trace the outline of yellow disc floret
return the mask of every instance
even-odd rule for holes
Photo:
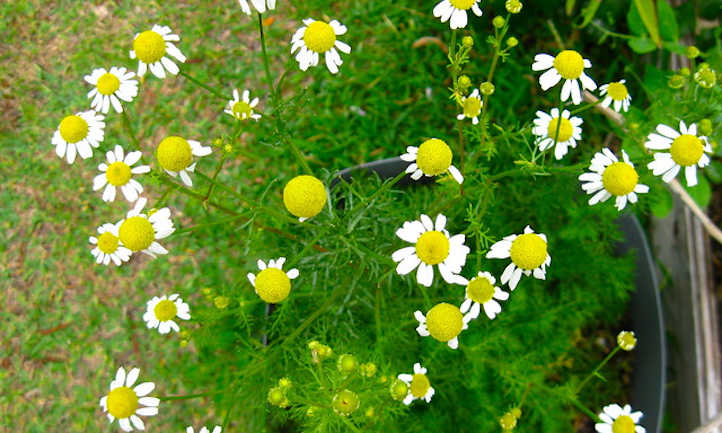
[[[635,424],[631,417],[627,415],[622,415],[615,419],[612,425],[612,433],[635,433]]]
[[[264,302],[271,303],[277,303],[282,301],[287,298],[290,292],[291,284],[289,277],[280,269],[270,267],[263,270],[256,276],[255,283],[255,291]]]
[[[617,196],[623,196],[633,192],[638,182],[639,177],[636,171],[631,165],[624,162],[616,162],[606,167],[602,175],[602,180],[605,190],[611,194]]]
[[[332,406],[335,412],[340,415],[345,416],[349,415],[359,408],[360,404],[360,399],[356,393],[347,389],[345,389],[334,395],[332,402]]]
[[[552,118],[550,122],[549,122],[547,134],[553,139],[557,133],[557,127],[558,131],[557,142],[565,142],[570,139],[573,135],[573,126],[568,118],[560,117],[562,118],[557,117],[558,118]],[[559,123],[561,118],[561,125]]]
[[[483,304],[491,300],[495,292],[494,286],[491,283],[487,277],[481,276],[472,279],[467,286],[466,293],[468,298],[477,303]]]
[[[122,419],[127,418],[134,414],[138,406],[138,397],[134,391],[128,387],[122,386],[111,390],[107,397],[107,407],[109,414],[118,419]]]
[[[104,95],[110,95],[117,91],[120,86],[120,82],[118,78],[113,74],[109,73],[104,73],[97,81],[96,85],[98,92]]]
[[[463,316],[459,308],[453,305],[446,303],[439,303],[430,310],[426,316],[426,322],[427,328],[431,336],[437,340],[442,342],[446,342],[458,336],[463,327]]]
[[[417,255],[425,264],[433,265],[441,263],[448,257],[450,246],[448,238],[442,233],[438,231],[429,231],[422,234],[417,241],[415,246]]]
[[[60,124],[59,129],[61,137],[68,143],[75,143],[87,137],[88,129],[88,124],[82,117],[75,115],[70,115],[63,119]]]
[[[336,35],[332,26],[322,21],[313,21],[306,29],[303,37],[306,47],[311,50],[318,53],[324,53],[333,47],[336,41]]]
[[[530,270],[535,269],[542,265],[546,259],[547,255],[547,243],[538,235],[534,233],[527,233],[519,236],[513,241],[510,250],[511,259],[516,266],[524,270]]]
[[[443,173],[448,170],[452,160],[452,152],[448,145],[440,139],[432,138],[421,144],[418,150],[417,155],[416,162],[420,170],[427,176],[434,176]]]
[[[133,42],[133,48],[139,60],[147,64],[151,64],[160,60],[164,55],[166,51],[166,45],[162,35],[150,30],[140,33]]]
[[[466,117],[471,118],[477,117],[481,113],[482,103],[481,99],[474,97],[469,97],[464,100],[463,105],[463,112]]]
[[[126,184],[130,180],[131,176],[131,170],[129,166],[123,162],[118,161],[109,165],[106,171],[106,177],[108,182],[112,185],[117,186],[121,186]]]
[[[306,175],[301,175],[290,180],[284,188],[283,193],[283,199],[286,209],[292,214],[301,218],[310,218],[315,216],[320,213],[327,201],[327,196],[325,188],[322,182],[318,179],[312,176]]]
[[[476,0],[450,0],[451,5],[455,8],[461,10],[467,10],[471,8],[476,2]]]
[[[676,138],[673,142],[670,149],[670,153],[674,161],[681,166],[691,166],[698,163],[704,152],[704,146],[701,140],[696,136],[688,134],[684,134]]]
[[[414,374],[409,388],[412,395],[417,398],[421,398],[425,396],[428,391],[430,387],[430,382],[426,375],[417,373]]]
[[[247,102],[243,101],[237,101],[233,106],[231,110],[237,118],[241,119],[250,117],[252,113],[252,108]]]
[[[100,251],[106,254],[112,254],[117,250],[119,242],[118,243],[118,238],[109,232],[105,232],[99,235],[97,245]]]
[[[119,229],[119,237],[124,246],[134,252],[144,250],[150,246],[155,239],[155,233],[152,225],[147,218],[140,216],[134,216],[125,220],[121,225]]]
[[[166,170],[174,172],[178,172],[187,168],[192,163],[192,150],[188,141],[181,137],[175,136],[169,136],[162,140],[158,146],[157,151],[157,158],[160,165]]]
[[[607,93],[613,100],[618,101],[622,101],[626,99],[628,95],[628,91],[624,83],[618,82],[613,82],[608,85],[607,89]]]
[[[555,58],[553,63],[554,67],[563,78],[568,80],[577,79],[581,76],[584,68],[584,61],[581,55],[577,52],[573,50],[562,50]]]
[[[172,319],[176,316],[177,312],[177,308],[176,303],[168,299],[164,299],[157,303],[154,309],[154,313],[156,317],[156,319],[162,322],[167,321]]]

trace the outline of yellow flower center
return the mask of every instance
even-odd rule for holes
[[[547,133],[549,137],[553,139],[556,135],[558,130],[557,142],[565,142],[571,138],[573,134],[573,126],[569,119],[556,117],[552,119],[549,124]],[[562,123],[559,125],[560,118]]]
[[[162,36],[156,32],[148,30],[141,33],[137,36],[133,43],[133,48],[139,60],[147,64],[151,64],[160,60],[164,55],[166,51],[166,45]]]
[[[452,158],[452,153],[450,148],[444,141],[433,138],[422,143],[418,150],[416,162],[420,170],[425,174],[429,176],[434,176],[445,172],[451,164]]]
[[[250,117],[252,113],[252,107],[247,103],[243,101],[239,101],[235,103],[232,108],[232,111],[236,117],[241,118],[245,115],[245,117]]]
[[[637,340],[633,332],[622,331],[618,336],[617,341],[619,346],[624,350],[629,351],[633,350],[636,346]]]
[[[577,79],[581,76],[584,68],[584,61],[581,55],[577,52],[573,50],[562,50],[555,58],[553,63],[554,67],[563,78],[568,80]]]
[[[61,137],[68,143],[75,143],[85,138],[88,132],[88,124],[82,117],[75,115],[70,115],[63,119],[60,124],[59,129]]]
[[[360,405],[360,400],[357,394],[347,389],[345,389],[334,395],[332,402],[332,406],[335,412],[343,416],[347,416],[357,410]]]
[[[616,162],[605,168],[602,176],[602,180],[605,190],[611,194],[617,196],[623,196],[632,193],[637,184],[639,176],[634,168],[629,164],[622,162]]]
[[[542,265],[546,259],[547,255],[547,243],[541,237],[534,233],[527,233],[519,236],[513,241],[510,251],[511,259],[516,266],[524,270],[530,270],[535,269]]]
[[[464,100],[463,107],[463,111],[465,116],[469,118],[477,117],[481,112],[482,102],[480,98],[474,97],[469,97]]]
[[[413,396],[417,398],[421,398],[425,396],[428,391],[430,387],[430,382],[427,377],[423,374],[416,373],[413,376],[410,386],[410,391]]]
[[[283,190],[283,199],[286,209],[292,214],[298,217],[305,218],[310,218],[320,213],[327,201],[327,196],[325,188],[322,182],[318,179],[312,176],[306,175],[301,175],[290,180]]]
[[[118,247],[118,238],[109,232],[103,232],[98,238],[97,246],[102,253],[109,254],[114,253]]]
[[[134,252],[140,251],[149,247],[155,239],[155,233],[152,225],[148,219],[141,216],[134,216],[125,220],[121,225],[119,229],[119,237],[124,246]]]
[[[635,433],[635,424],[631,417],[626,415],[622,415],[615,419],[612,425],[612,433]]]
[[[115,186],[121,186],[126,184],[130,180],[131,176],[131,170],[129,166],[123,162],[118,161],[109,165],[106,171],[106,175],[107,181],[111,184]]]
[[[442,342],[446,342],[458,336],[463,327],[463,316],[459,308],[447,303],[440,303],[433,307],[426,315],[426,322],[427,328],[431,336],[437,340]]]
[[[674,161],[681,166],[691,166],[697,164],[704,152],[704,145],[700,139],[694,135],[684,134],[676,138],[671,145],[670,153]]]
[[[110,95],[119,89],[120,85],[119,79],[114,75],[110,73],[106,73],[98,79],[96,86],[99,93],[105,95]]]
[[[107,408],[109,413],[117,419],[122,419],[127,418],[134,414],[138,406],[138,397],[130,387],[120,386],[110,391],[107,397]]]
[[[162,140],[158,146],[157,151],[157,158],[160,165],[165,169],[174,172],[178,172],[188,167],[192,161],[192,151],[189,142],[181,137],[175,136],[169,136]]]
[[[423,263],[434,265],[441,263],[448,257],[450,246],[448,238],[442,233],[438,231],[427,231],[420,236],[416,243],[416,253]]]
[[[257,293],[262,300],[268,303],[277,303],[286,299],[290,292],[291,284],[289,277],[283,271],[276,268],[266,268],[257,275],[255,281],[255,289]]]
[[[172,319],[176,316],[177,312],[177,308],[176,303],[168,299],[164,299],[157,303],[154,309],[154,313],[157,319],[162,322],[167,321]]]
[[[467,10],[471,8],[477,0],[450,0],[451,5],[455,8],[461,10]]]
[[[471,280],[467,286],[467,297],[476,303],[483,304],[491,300],[495,292],[494,286],[491,283],[486,277],[476,277]]]
[[[624,84],[620,82],[613,82],[608,85],[607,89],[607,93],[613,100],[618,101],[622,101],[627,98],[628,94],[628,90]]]
[[[332,26],[322,21],[314,21],[305,30],[303,38],[308,49],[318,53],[324,53],[333,47],[336,41],[336,35]]]

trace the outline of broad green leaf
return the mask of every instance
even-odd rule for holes
[[[679,29],[675,14],[675,10],[671,7],[667,0],[657,0],[657,7],[659,22],[659,27],[662,39],[666,41],[675,42],[679,41]]]
[[[589,24],[594,17],[598,9],[601,4],[602,0],[591,0],[589,4],[583,9],[582,13],[584,18],[580,28],[584,28],[585,26]]]
[[[654,192],[650,194],[651,205],[650,210],[655,217],[661,219],[666,217],[671,211],[674,204],[672,194],[669,189],[660,185],[659,187],[652,190]]]
[[[627,24],[631,33],[634,35],[641,37],[643,36],[647,36],[647,32],[645,28],[644,24],[635,5],[631,1],[629,10],[627,14]]]
[[[637,38],[629,39],[628,43],[631,49],[635,52],[639,54],[645,54],[654,51],[657,47],[654,42],[650,39],[646,37],[641,37]]]
[[[709,166],[704,169],[707,176],[712,183],[717,184],[722,183],[722,163],[713,160]]]
[[[695,187],[690,187],[684,186],[690,195],[700,207],[704,208],[709,204],[711,197],[711,189],[710,185],[708,181],[699,168],[698,167],[697,175],[698,179],[698,183]],[[679,176],[680,183],[687,184],[683,176]],[[679,175],[683,174],[681,171]]]
[[[661,41],[657,16],[653,0],[633,0],[640,17],[644,24],[652,40],[656,45],[657,47],[661,47]]]

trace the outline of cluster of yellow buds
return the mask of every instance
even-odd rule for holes
[[[513,408],[502,416],[499,420],[500,425],[504,433],[511,432],[516,427],[518,419],[521,417],[521,410],[518,408]]]
[[[319,363],[333,355],[332,349],[328,346],[320,343],[314,340],[308,343],[308,347],[311,351],[312,359],[314,363]]]
[[[281,408],[285,408],[290,406],[290,402],[287,397],[287,392],[292,388],[292,383],[290,379],[286,377],[282,377],[284,378],[279,379],[277,386],[271,388],[268,393],[267,400],[270,404]]]
[[[376,374],[377,370],[377,366],[373,363],[369,362],[371,363],[365,363],[360,366],[360,374],[366,377],[372,377]]]

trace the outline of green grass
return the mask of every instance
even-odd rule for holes
[[[122,199],[106,205],[90,187],[104,151],[115,145],[132,146],[118,114],[108,114],[105,141],[90,160],[68,165],[56,156],[49,140],[62,117],[87,108],[85,76],[97,67],[136,66],[127,56],[134,34],[157,22],[167,24],[182,36],[179,46],[190,60],[181,69],[226,95],[236,86],[262,97],[262,110],[270,109],[255,19],[241,14],[237,1],[163,2],[46,2],[35,0],[0,4],[0,31],[10,49],[0,52],[0,176],[4,181],[0,193],[0,264],[1,276],[0,385],[0,431],[34,432],[67,431],[113,431],[97,405],[119,365],[141,367],[141,379],[156,381],[158,396],[204,392],[231,379],[248,361],[238,335],[259,333],[263,308],[244,279],[258,255],[287,255],[314,272],[314,286],[302,293],[315,308],[340,284],[359,285],[357,297],[347,296],[339,308],[299,334],[298,343],[321,335],[338,342],[338,353],[357,338],[371,347],[375,342],[356,328],[377,321],[365,308],[379,299],[356,279],[337,281],[329,268],[346,266],[344,259],[367,256],[382,264],[398,244],[392,234],[397,225],[437,203],[431,192],[386,192],[376,214],[343,221],[321,244],[332,251],[351,248],[339,233],[349,228],[384,239],[352,239],[351,245],[366,249],[338,255],[311,252],[303,247],[321,231],[319,225],[309,232],[287,222],[280,198],[281,185],[303,170],[279,137],[286,137],[306,155],[313,170],[322,178],[351,165],[400,154],[406,146],[440,134],[455,138],[455,106],[447,99],[449,82],[445,53],[435,44],[412,48],[414,42],[428,35],[448,42],[449,28],[431,16],[432,3],[378,0],[280,2],[275,22],[266,29],[272,68],[276,77],[288,69],[281,95],[290,101],[281,124],[265,121],[245,126],[218,178],[247,198],[244,202],[216,188],[214,200],[250,219],[252,223],[231,224],[227,214],[175,193],[166,198],[179,232],[163,242],[172,253],[156,260],[137,258],[119,269],[94,265],[87,239],[102,222],[119,220],[129,207]],[[560,326],[561,338],[514,368],[529,366],[529,376],[563,393],[563,381],[581,375],[610,348],[609,330],[624,315],[624,277],[606,286],[605,275],[573,276],[575,260],[554,256],[555,281],[547,292],[540,281],[516,291],[511,311],[470,338],[463,355],[443,353],[430,342],[399,343],[414,332],[410,322],[364,354],[382,365],[385,375],[408,370],[423,347],[437,363],[463,363],[479,389],[458,388],[453,395],[472,395],[479,408],[454,408],[452,398],[438,397],[439,412],[414,409],[413,415],[440,429],[469,418],[491,432],[502,412],[518,402],[526,386],[516,380],[521,371],[498,364],[489,348],[516,356],[535,341],[524,340],[521,325]],[[498,154],[470,150],[489,173],[513,169],[523,139],[512,133],[534,116],[531,107],[552,105],[550,94],[541,94],[529,67],[534,53],[559,49],[543,23],[554,18],[568,45],[587,45],[598,84],[623,74],[623,61],[608,54],[619,47],[595,46],[569,26],[568,18],[540,6],[527,5],[510,31],[522,41],[497,76],[492,112],[494,122],[507,128],[485,149]],[[524,184],[510,180],[503,190],[492,190],[486,221],[480,215],[481,200],[469,199],[479,223],[498,237],[521,229],[515,223],[527,215],[537,225],[556,229],[557,252],[578,249],[582,257],[616,266],[626,275],[625,261],[608,258],[613,233],[585,239],[563,219],[588,220],[592,233],[608,227],[614,212],[587,207],[582,196],[571,207],[551,211],[554,193],[576,194],[575,173],[565,173],[568,186],[555,190],[554,178],[539,178],[539,190],[526,202]],[[231,136],[234,120],[221,112],[225,102],[180,77],[160,81],[148,74],[128,111],[146,160],[152,160],[154,147],[165,135],[181,135],[208,143]],[[301,18],[339,18],[350,30],[343,38],[353,47],[337,77],[321,66],[302,74],[288,54],[290,37]],[[147,300],[154,295],[178,292],[191,304],[197,342],[182,349],[180,336],[147,332],[141,318]],[[161,415],[146,422],[151,431],[181,431],[187,425],[220,424],[235,394],[162,405]],[[503,2],[493,1],[470,29],[477,47],[466,72],[478,86],[491,61],[485,42],[491,17],[503,12]],[[388,314],[400,316],[429,303],[408,279],[394,278],[382,289]],[[262,405],[268,385],[286,372],[266,366],[270,376],[250,383],[243,398],[256,404],[247,412],[235,411],[231,424],[261,428],[257,412],[279,413]],[[594,411],[608,397],[624,397],[622,377],[629,365],[620,360],[607,386],[597,381],[583,394]],[[570,163],[582,163],[603,144],[609,124],[599,115],[585,117],[585,150]],[[278,310],[269,335],[298,327],[309,310],[288,302]],[[613,307],[600,328],[588,314],[603,314],[575,289],[597,286]],[[564,414],[532,413],[526,426],[554,427],[585,419],[568,410]],[[349,203],[369,197],[379,185],[373,181],[342,191]],[[213,294],[232,297],[233,307],[219,312],[201,291],[208,286]],[[142,180],[154,206],[166,188],[149,176]],[[287,366],[304,351],[294,348],[274,354],[278,366]],[[279,241],[257,225],[288,230],[298,242]],[[211,175],[219,159],[220,150],[198,164],[199,172]],[[577,330],[563,326],[564,309],[581,304],[589,310],[571,313]],[[532,393],[527,404],[546,408],[548,395]],[[508,399],[486,401],[482,389],[494,389]],[[521,338],[500,347],[505,329]],[[453,210],[460,232],[467,207]],[[205,194],[209,184],[195,175],[196,190]],[[398,293],[407,297],[406,305],[387,304]],[[321,218],[327,222],[344,213],[330,209]],[[536,316],[535,309],[547,307],[558,300],[558,307]],[[369,269],[372,275],[387,273],[391,265]],[[215,358],[239,362],[221,367],[211,361]],[[403,356],[391,357],[398,346],[409,350]],[[499,215],[513,215],[514,221],[501,222]],[[455,379],[441,376],[440,383],[455,384]],[[631,84],[643,101],[640,83]],[[632,62],[634,56],[624,51],[624,60]],[[592,343],[603,335],[607,345]],[[442,300],[442,291],[429,294]],[[476,431],[465,424],[460,431]]]

